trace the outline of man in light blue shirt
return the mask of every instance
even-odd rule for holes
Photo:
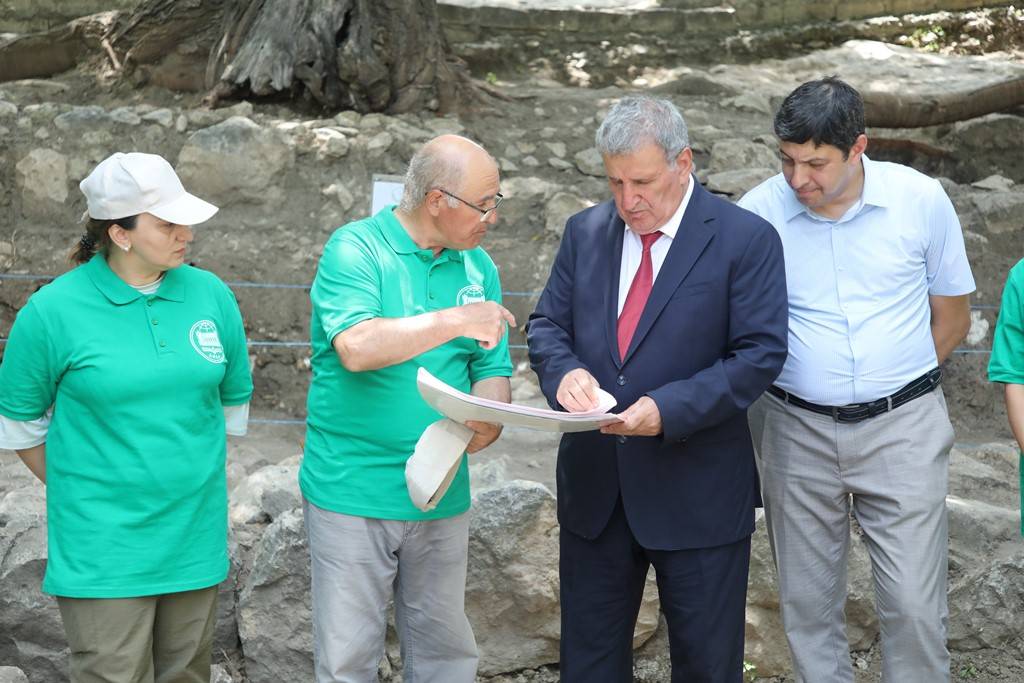
[[[856,90],[835,77],[802,84],[785,99],[774,119],[783,172],[750,191],[738,204],[772,222],[784,241],[789,302],[789,356],[780,377],[749,412],[761,477],[768,529],[779,575],[782,618],[793,657],[796,680],[808,683],[853,683],[853,673],[845,631],[846,562],[850,539],[850,506],[864,532],[877,590],[883,658],[883,681],[904,683],[949,680],[950,657],[946,644],[948,527],[945,504],[952,433],[941,388],[939,366],[965,337],[970,327],[969,294],[975,289],[960,226],[950,200],[937,181],[902,165],[868,159],[863,102]]]

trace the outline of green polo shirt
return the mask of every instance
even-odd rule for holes
[[[387,207],[375,216],[339,228],[327,242],[311,291],[312,307],[311,335],[313,377],[309,393],[305,453],[298,478],[304,496],[318,507],[340,513],[382,519],[409,520],[439,519],[466,512],[470,503],[467,459],[465,455],[449,490],[434,510],[424,513],[412,504],[404,477],[405,464],[426,427],[443,417],[424,402],[417,391],[416,374],[419,366],[460,391],[469,392],[473,383],[491,377],[512,375],[506,335],[494,349],[484,350],[471,338],[460,337],[405,362],[372,371],[350,372],[343,367],[332,345],[334,336],[355,324],[373,318],[402,318],[483,300],[500,301],[500,286],[496,266],[480,247],[467,251],[445,250],[435,259],[432,251],[418,248],[392,213],[394,207]]]
[[[228,573],[227,539],[226,440],[222,406],[247,403],[252,391],[245,337],[238,306],[230,290],[213,274],[184,265],[167,272],[156,294],[143,295],[112,273],[102,254],[38,290],[20,311],[13,326],[0,369],[0,413],[14,420],[38,419],[52,404],[54,411],[46,442],[48,561],[43,590],[54,595],[85,598],[135,597],[196,589],[218,584]]]
[[[1024,261],[1020,261],[1011,269],[1006,282],[993,339],[993,346],[988,367],[989,380],[993,382],[1024,384]],[[1024,451],[1019,456],[1020,485],[1022,510],[1024,510]],[[1024,516],[1022,516],[1021,532],[1024,536]]]

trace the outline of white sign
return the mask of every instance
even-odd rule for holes
[[[399,203],[403,191],[404,177],[400,175],[373,174],[372,179],[372,191],[370,216],[374,216],[381,210],[387,206]]]

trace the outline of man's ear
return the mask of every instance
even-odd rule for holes
[[[444,193],[435,188],[428,192],[424,199],[424,204],[428,211],[433,217],[437,217],[439,215],[441,207],[441,202],[446,201]]]
[[[868,140],[865,134],[860,134],[851,147],[848,156],[848,160],[856,162],[860,160],[860,158],[864,153],[868,144]]]
[[[682,171],[682,175],[687,176],[692,172],[693,166],[693,162],[692,149],[689,147],[685,147],[676,158],[675,162],[678,169]]]

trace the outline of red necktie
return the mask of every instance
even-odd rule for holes
[[[653,285],[653,266],[650,250],[652,245],[661,235],[660,230],[640,236],[642,244],[642,253],[640,265],[633,279],[618,320],[618,345],[620,353],[620,360],[624,358]]]

